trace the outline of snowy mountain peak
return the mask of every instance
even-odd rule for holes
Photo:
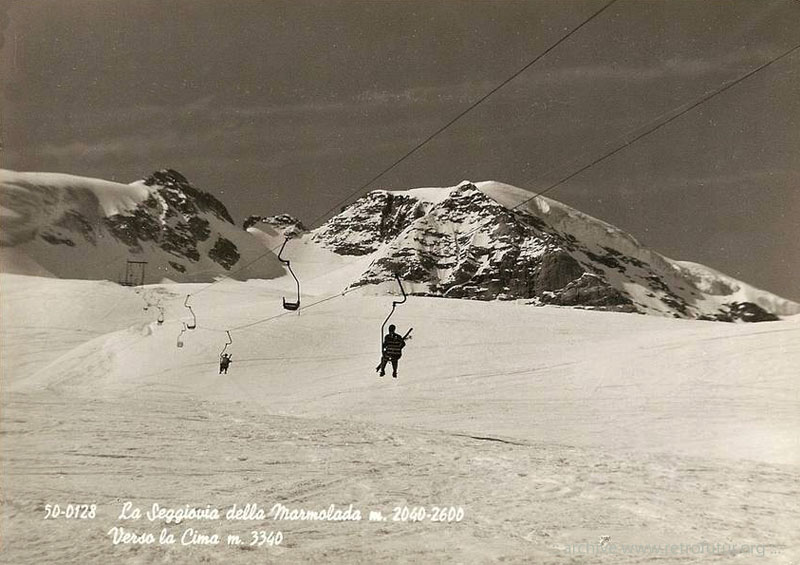
[[[172,169],[160,169],[144,179],[145,184],[152,186],[153,185],[159,185],[165,187],[174,187],[183,188],[191,186],[187,178],[180,173]]]
[[[183,175],[173,169],[162,169],[154,173],[142,181],[145,185],[159,187],[162,195],[171,207],[184,213],[191,214],[199,212],[211,212],[220,219],[234,225],[234,221],[223,204],[211,194],[198,189],[191,185]]]
[[[549,198],[539,197],[531,200],[531,193],[503,183],[464,181],[453,187],[415,189],[392,192],[377,189],[354,203],[309,235],[312,241],[341,256],[370,256],[369,267],[352,283],[353,287],[389,282],[397,273],[416,294],[485,300],[527,300],[534,304],[549,304],[700,319],[761,321],[800,312],[800,306],[699,265],[673,261],[641,245],[634,237],[620,229]]]
[[[128,260],[146,262],[144,282],[158,282],[164,279],[179,281],[209,281],[234,269],[243,257],[261,255],[264,250],[255,239],[235,226],[224,205],[211,195],[194,187],[179,173],[168,168],[129,185],[69,175],[0,171],[0,203],[5,211],[0,239],[3,243],[3,270],[33,274],[47,274],[68,278],[102,278],[118,280]],[[267,257],[250,268],[236,273],[237,277],[254,277],[271,278],[283,272],[275,257]]]

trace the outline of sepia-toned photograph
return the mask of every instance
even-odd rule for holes
[[[0,564],[280,564],[799,564],[800,550],[800,1],[787,0],[0,0]]]

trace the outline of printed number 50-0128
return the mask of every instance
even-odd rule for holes
[[[45,514],[44,519],[56,519],[60,518],[73,519],[94,519],[96,515],[97,504],[67,504],[63,506],[56,504],[55,505],[47,504],[45,507]]]

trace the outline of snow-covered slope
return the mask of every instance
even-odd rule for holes
[[[238,278],[270,278],[282,275],[284,269],[271,254],[238,273],[236,268],[265,253],[263,247],[251,236],[234,225],[225,207],[211,195],[195,188],[180,174],[171,170],[158,171],[146,179],[128,185],[101,180],[54,173],[24,173],[0,170],[0,258],[3,271],[70,278],[121,280],[125,277],[126,261],[145,261],[144,282],[157,282],[165,279],[183,282],[213,280],[216,276],[232,274]],[[134,273],[131,283],[140,281],[139,273]]]
[[[341,256],[368,259],[369,266],[353,282],[353,286],[381,284],[391,280],[396,273],[415,294],[486,300],[528,300],[536,304],[550,304],[698,319],[764,321],[800,312],[800,305],[697,264],[674,261],[641,245],[634,237],[613,226],[543,196],[527,202],[530,192],[498,182],[464,183],[454,187],[372,192],[303,238]]]
[[[199,327],[183,335],[184,348],[175,347],[186,314],[182,297],[202,285],[170,284],[133,289],[102,281],[69,280],[1,274],[0,279],[1,463],[3,470],[2,563],[252,563],[256,561],[356,563],[395,563],[412,554],[417,562],[600,563],[564,549],[612,537],[616,544],[759,544],[769,558],[750,559],[756,550],[708,556],[714,563],[796,563],[800,557],[796,496],[800,457],[797,367],[800,363],[800,317],[765,325],[721,324],[550,307],[532,308],[520,302],[489,302],[412,297],[393,316],[398,328],[414,327],[414,338],[404,350],[399,379],[379,378],[373,370],[379,354],[378,332],[391,304],[391,297],[346,294],[297,313],[282,313],[278,280],[224,281],[193,297]],[[275,501],[299,508],[356,507],[365,515],[361,522],[187,520],[184,524],[117,520],[125,499],[139,506],[228,508],[254,502],[268,510]],[[185,531],[242,535],[253,528],[283,531],[287,544],[248,550],[222,545],[113,545],[106,532],[119,525],[136,532]],[[459,523],[368,521],[368,511],[443,505],[463,507],[466,517]],[[98,504],[96,520],[42,520],[44,503],[70,501]],[[687,556],[662,553],[602,557],[603,562],[683,564]],[[218,356],[226,341],[231,329],[233,364],[228,374],[218,375]],[[294,254],[323,259],[323,250],[292,240]],[[164,306],[166,323],[157,325],[153,308],[142,310],[142,299]]]
[[[767,325],[698,323],[692,321],[548,307],[533,309],[522,303],[443,300],[430,297],[410,297],[391,319],[403,330],[413,325],[414,336],[403,353],[398,381],[379,379],[373,369],[380,353],[379,329],[391,306],[391,297],[347,294],[296,314],[283,312],[276,281],[226,281],[192,297],[199,328],[183,334],[184,348],[175,347],[186,313],[182,298],[197,285],[174,284],[128,289],[102,281],[70,281],[2,275],[4,385],[10,392],[47,389],[116,399],[151,388],[178,390],[210,400],[243,401],[273,413],[344,418],[460,432],[644,452],[664,452],[799,464],[796,366],[800,357],[800,316]],[[234,365],[229,375],[217,375],[218,355],[227,340],[226,330],[231,330]],[[142,300],[163,306],[167,321],[158,326],[152,309],[142,310]]]

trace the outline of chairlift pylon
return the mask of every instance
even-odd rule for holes
[[[283,305],[284,309],[292,311],[298,310],[300,305],[300,285],[299,280],[291,268],[290,261],[282,258],[281,256],[284,250],[286,244],[290,238],[286,236],[278,255],[278,260],[286,265],[290,273],[296,281],[297,293],[297,302],[288,302],[284,296],[283,299]]]
[[[187,294],[184,304],[184,306],[188,309],[192,316],[192,323],[186,323],[185,325],[187,330],[194,330],[197,326],[197,321],[196,316],[188,302],[190,295]]]
[[[401,282],[399,276],[395,273],[395,278],[400,288],[403,298],[401,301],[392,301],[392,308],[389,314],[384,321],[381,330],[381,351],[383,348],[383,341],[385,333],[385,328],[387,323],[391,317],[394,313],[397,306],[406,302],[407,296]]]

